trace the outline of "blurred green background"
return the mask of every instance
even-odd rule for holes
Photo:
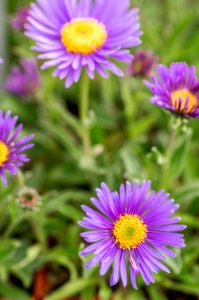
[[[8,176],[9,185],[6,189],[0,184],[0,296],[10,299],[41,299],[52,300],[71,299],[67,297],[80,296],[82,300],[98,299],[102,300],[145,299],[155,300],[184,299],[199,299],[199,220],[199,125],[198,120],[191,120],[189,124],[180,128],[175,143],[172,147],[173,152],[166,180],[162,180],[166,150],[172,130],[170,113],[150,104],[150,95],[143,83],[143,79],[126,76],[120,79],[113,75],[107,80],[97,77],[90,85],[90,104],[89,123],[93,148],[91,158],[84,154],[81,140],[82,130],[78,115],[78,108],[80,84],[73,85],[69,90],[65,89],[64,82],[52,77],[52,70],[40,71],[41,87],[28,99],[23,99],[6,92],[2,89],[0,96],[0,110],[11,110],[13,115],[18,115],[20,122],[24,123],[24,134],[35,132],[35,147],[27,153],[31,160],[23,169],[24,178],[26,186],[33,188],[40,194],[39,205],[35,211],[19,206],[19,193],[23,183],[20,177]],[[182,223],[187,224],[189,228],[185,231],[186,249],[178,250],[176,259],[167,259],[166,264],[171,268],[171,275],[160,272],[155,276],[157,284],[146,287],[139,277],[139,291],[134,291],[130,284],[125,290],[119,285],[109,288],[109,277],[98,277],[98,267],[86,271],[83,266],[85,262],[80,259],[78,253],[84,245],[79,235],[81,230],[76,222],[83,217],[80,205],[87,203],[101,182],[105,181],[112,189],[118,189],[120,183],[127,179],[131,181],[151,178],[153,189],[165,188],[180,205],[178,213],[182,218]],[[173,61],[185,61],[196,66],[199,77],[199,0],[139,0],[131,2],[133,6],[139,7],[141,12],[142,44],[139,49],[151,50],[159,59],[160,63],[169,64]],[[10,19],[21,5],[28,5],[32,1],[12,0],[5,0],[5,12],[2,1],[1,15],[5,17],[1,22],[6,22],[6,28],[1,27],[1,49],[5,62],[1,68],[5,79],[13,64],[17,64],[21,58],[30,58],[37,55],[29,49],[33,43],[20,32],[13,31],[10,25]]]

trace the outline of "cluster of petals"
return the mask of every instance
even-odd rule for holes
[[[130,9],[130,0],[94,0],[76,0],[68,1],[62,0],[56,1],[36,0],[36,3],[32,3],[29,13],[28,22],[26,26],[26,35],[33,39],[37,44],[32,48],[42,54],[38,55],[40,59],[46,60],[42,66],[42,70],[54,66],[55,68],[53,75],[65,80],[65,86],[70,87],[73,83],[78,81],[84,67],[89,77],[93,79],[96,71],[104,78],[108,77],[107,69],[118,76],[123,76],[123,71],[115,64],[114,60],[129,63],[131,62],[132,56],[127,48],[136,46],[141,43],[139,36],[141,35],[139,19],[139,9],[136,8]],[[74,21],[83,20],[83,21],[94,20],[99,24],[102,24],[106,31],[107,37],[101,47],[91,53],[85,54],[72,52],[67,49],[62,41],[61,33],[64,26]]]
[[[115,191],[112,193],[106,184],[102,183],[100,188],[96,189],[97,198],[91,198],[92,203],[96,209],[83,205],[82,208],[86,214],[83,220],[79,222],[79,225],[90,230],[80,234],[89,245],[79,255],[83,255],[93,254],[93,258],[87,262],[86,267],[90,268],[99,262],[100,266],[100,275],[104,275],[109,269],[112,264],[113,266],[110,282],[110,286],[118,283],[120,277],[124,286],[127,286],[128,277],[127,266],[130,266],[130,279],[133,287],[137,289],[136,278],[139,272],[147,285],[155,281],[153,273],[157,273],[160,269],[169,273],[168,267],[161,262],[165,260],[165,255],[174,257],[176,253],[167,247],[175,247],[180,248],[185,246],[183,235],[176,232],[186,229],[186,225],[176,224],[180,221],[180,217],[172,216],[180,205],[174,203],[174,200],[169,198],[169,194],[165,193],[164,190],[148,193],[151,185],[151,181],[143,181],[141,185],[136,182],[132,185],[128,180],[125,185],[121,184],[119,193]],[[136,246],[129,249],[124,249],[119,246],[113,233],[114,227],[116,223],[121,217],[126,215],[131,216],[137,216],[146,227],[147,231],[145,239]]]
[[[37,60],[34,58],[30,58],[26,59],[21,59],[20,64],[20,66],[16,65],[11,68],[10,72],[7,77],[4,86],[5,90],[13,94],[21,97],[26,98],[31,96],[36,92],[40,85],[40,80],[38,72]]]
[[[173,64],[172,62],[168,69],[166,66],[161,64],[157,66],[157,76],[152,76],[152,82],[144,81],[150,90],[153,95],[151,98],[151,102],[156,105],[171,111],[177,114],[182,115],[189,118],[199,118],[199,78],[196,77],[196,70],[195,66],[188,66],[186,62],[178,62]]]
[[[7,181],[5,173],[5,170],[15,175],[16,175],[19,167],[23,166],[24,163],[29,161],[29,158],[23,152],[28,149],[32,148],[34,145],[33,143],[29,143],[34,136],[33,134],[27,136],[23,136],[19,138],[18,137],[23,127],[22,123],[16,126],[18,118],[17,116],[12,117],[9,111],[4,114],[1,110],[0,113],[0,163],[0,176],[2,177],[2,181],[5,187],[7,185]]]

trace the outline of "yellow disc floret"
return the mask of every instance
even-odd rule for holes
[[[1,140],[0,142],[0,167],[8,160],[9,152],[9,150],[6,144],[4,144]]]
[[[114,223],[113,234],[115,238],[116,242],[121,249],[125,249],[136,248],[140,243],[144,242],[145,239],[147,235],[147,227],[141,219],[135,214],[131,215],[130,214],[127,214],[120,216],[119,220],[118,220]]]
[[[195,107],[199,104],[198,103],[196,96],[191,92],[187,89],[186,88],[184,89],[179,89],[173,92],[172,91],[171,99],[172,105],[175,106],[178,111],[181,111],[187,113],[192,112],[194,108]]]
[[[61,34],[61,38],[62,42],[66,48],[67,51],[69,52],[86,55],[94,52],[98,49],[105,43],[107,36],[106,28],[103,24],[98,22],[96,19],[90,18],[77,18],[66,24],[62,27]]]

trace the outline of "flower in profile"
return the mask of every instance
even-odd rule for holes
[[[0,110],[0,175],[2,178],[3,185],[7,187],[7,180],[5,174],[5,170],[6,170],[14,175],[17,173],[19,167],[23,166],[24,163],[29,161],[29,159],[23,152],[28,149],[33,148],[34,144],[28,142],[35,136],[32,134],[28,136],[21,137],[17,140],[18,137],[22,129],[23,125],[21,124],[15,128],[16,123],[18,119],[18,116],[11,117],[11,113],[9,111],[4,114]]]
[[[103,77],[108,78],[107,69],[119,76],[123,76],[123,72],[112,60],[117,60],[122,62],[129,63],[132,57],[126,48],[137,46],[141,43],[139,36],[141,35],[138,12],[140,11],[136,8],[129,10],[129,0],[103,0],[99,1],[87,0],[81,0],[67,1],[63,0],[57,1],[41,1],[37,0],[32,5],[30,10],[25,34],[34,40],[37,44],[32,48],[41,53],[38,58],[48,60],[42,65],[42,70],[52,66],[57,66],[53,74],[61,79],[65,79],[65,86],[70,87],[73,83],[78,81],[82,71],[83,67],[85,67],[89,77],[93,79],[95,75],[95,71]]]
[[[5,82],[5,86],[4,86],[7,91],[15,95],[22,97],[26,97],[30,96],[35,93],[35,92],[38,88],[40,86],[40,82],[37,65],[37,61],[33,58],[31,59],[22,59],[20,62],[20,68],[19,66],[15,66],[11,69],[10,73],[7,77]]]
[[[17,12],[15,16],[11,18],[11,19],[10,23],[12,28],[17,31],[24,30],[24,26],[27,21],[29,11],[29,7],[23,6],[24,7],[20,7]]]
[[[141,77],[146,77],[151,78],[153,71],[154,68],[158,62],[158,57],[154,55],[151,51],[139,50],[135,53],[135,54],[128,68],[128,73],[130,76]]]
[[[178,62],[176,63],[172,63],[169,68],[163,65],[157,65],[157,71],[158,77],[152,77],[152,83],[148,81],[145,81],[145,85],[147,85],[154,96],[151,98],[151,102],[156,105],[164,108],[182,116],[189,118],[199,118],[199,80],[195,74],[195,66],[188,67],[187,63],[183,62]]]
[[[165,260],[164,254],[171,256],[175,256],[174,252],[166,247],[168,246],[177,247],[185,247],[183,234],[175,233],[186,228],[185,225],[176,224],[181,219],[177,217],[171,217],[179,206],[175,204],[173,199],[169,199],[169,195],[162,190],[156,193],[154,191],[148,194],[151,183],[150,181],[143,181],[140,187],[136,181],[133,186],[127,181],[125,185],[120,185],[120,193],[116,192],[111,192],[106,184],[102,183],[101,188],[96,189],[97,197],[90,200],[98,210],[97,211],[83,204],[82,208],[86,214],[85,218],[79,222],[80,226],[91,229],[80,234],[85,240],[85,242],[92,243],[79,254],[83,256],[93,253],[94,255],[92,259],[88,261],[86,267],[90,268],[99,262],[100,264],[100,275],[104,275],[113,263],[113,269],[110,281],[111,286],[117,284],[120,276],[124,287],[127,285],[128,278],[126,265],[129,261],[131,285],[137,289],[136,278],[139,272],[147,285],[154,282],[154,278],[153,274],[161,270],[169,273],[169,269],[160,261]]]
[[[41,199],[38,193],[34,188],[24,187],[19,192],[17,198],[17,202],[22,208],[26,208],[32,210],[37,210],[41,204]]]

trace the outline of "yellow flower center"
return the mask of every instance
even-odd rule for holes
[[[198,102],[196,96],[187,89],[180,89],[175,91],[174,91],[171,96],[171,101],[173,106],[175,106],[178,111],[183,111],[186,113],[188,113],[192,111],[198,104]],[[181,102],[181,104],[179,103]],[[180,104],[180,107],[179,105]]]
[[[62,42],[65,46],[67,51],[70,52],[87,55],[88,54],[93,53],[103,45],[107,37],[106,27],[101,23],[99,23],[96,19],[78,18],[79,19],[74,19],[70,22],[64,25],[61,31],[61,38]]]
[[[126,215],[120,216],[119,220],[118,220],[114,223],[113,234],[115,238],[116,242],[120,248],[125,249],[135,248],[141,243],[145,240],[147,233],[147,227],[143,222],[138,216],[134,214],[135,215],[124,214]]]
[[[136,63],[135,61],[134,68],[134,72],[137,73],[141,71],[142,69],[142,62],[138,61]]]
[[[0,143],[0,168],[8,159],[9,154],[9,150],[7,146],[8,145],[5,145],[1,140]]]

